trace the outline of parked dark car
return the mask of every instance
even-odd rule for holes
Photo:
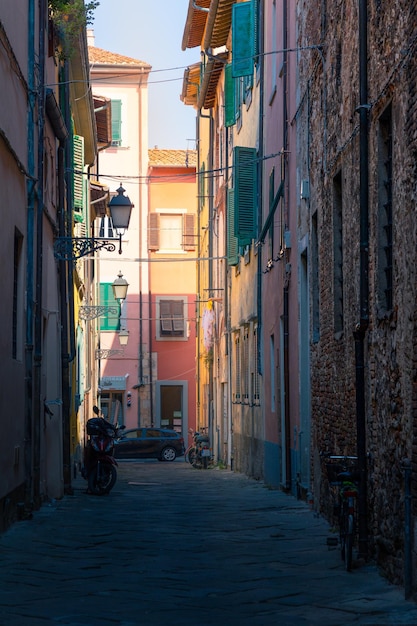
[[[125,430],[120,438],[115,441],[114,454],[115,458],[120,459],[143,459],[156,458],[161,461],[174,461],[177,456],[183,456],[185,451],[183,438],[180,434],[173,430],[157,428],[139,428],[137,429]]]

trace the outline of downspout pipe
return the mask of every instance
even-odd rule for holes
[[[214,202],[213,193],[213,177],[210,175],[209,182],[208,196],[209,204],[209,222],[208,227],[209,247],[208,254],[209,258],[208,263],[208,298],[213,296],[213,211]],[[211,362],[209,370],[209,379],[207,403],[208,416],[206,420],[204,415],[197,423],[197,429],[208,424],[208,431],[210,439],[213,440],[212,431],[212,416],[213,382],[213,365]],[[213,170],[214,120],[211,108],[208,115],[202,114],[200,108],[199,113],[199,118],[209,120],[209,145],[208,168],[211,173]]]
[[[359,556],[366,559],[368,555],[367,500],[367,465],[366,440],[365,374],[365,339],[369,321],[369,266],[369,228],[368,224],[369,202],[369,175],[368,98],[368,77],[367,64],[368,32],[367,25],[368,19],[367,0],[359,0],[359,89],[360,103],[358,109],[360,121],[360,265],[360,320],[354,332],[355,350],[356,384],[356,415],[358,467],[360,478],[358,504],[358,516]]]
[[[71,404],[71,382],[70,365],[75,355],[74,299],[73,288],[73,265],[71,261],[61,261],[60,266],[62,326],[61,349],[62,384],[63,456],[64,493],[72,494],[71,450],[71,431],[70,426]],[[73,203],[72,180],[72,133],[65,142],[65,187],[61,191],[62,195],[60,209],[61,214],[60,221],[60,226],[62,230],[62,235],[72,237],[72,213]],[[72,125],[69,96],[69,90],[62,86],[61,90],[65,124],[67,129],[71,129]],[[63,85],[68,85],[69,79],[69,63],[65,60],[62,73],[63,77]]]
[[[43,342],[42,337],[43,315],[42,311],[43,295],[43,229],[44,207],[44,148],[45,110],[45,45],[47,12],[46,11],[46,2],[42,1],[39,4],[39,49],[38,70],[39,74],[38,97],[38,151],[37,156],[38,162],[37,166],[38,176],[36,224],[36,266],[35,275],[36,279],[35,296],[36,307],[35,312],[34,337],[34,356],[33,385],[34,395],[33,418],[33,492],[34,506],[39,509],[41,498],[40,488],[41,478],[41,423],[43,403],[41,397],[41,380],[43,355],[42,346]]]
[[[264,1],[260,0],[259,7],[259,56],[260,74],[261,78],[260,83],[259,119],[258,123],[259,131],[259,142],[258,169],[258,233],[260,236],[263,220],[263,167],[264,145],[264,61]],[[263,313],[262,300],[263,287],[262,280],[263,276],[262,265],[262,253],[260,248],[257,258],[257,334],[258,338],[257,349],[257,371],[259,375],[263,375],[262,368],[262,346],[260,341],[262,328],[262,317]]]
[[[34,223],[35,201],[35,180],[34,135],[35,131],[34,112],[36,103],[35,80],[36,73],[35,68],[35,0],[28,0],[28,92],[27,125],[28,176],[26,185],[27,191],[26,275],[26,315],[25,358],[25,397],[24,432],[25,438],[24,455],[25,477],[25,509],[29,512],[33,507],[32,444],[33,385],[32,387],[33,369],[33,327],[34,305],[33,297],[34,287]]]
[[[285,450],[285,487],[290,492],[292,483],[291,440],[291,416],[289,358],[289,318],[290,314],[289,309],[289,289],[290,273],[284,265],[285,276],[284,281],[283,299],[284,353],[284,386],[285,436],[284,440]],[[283,180],[285,185],[286,176],[288,147],[288,104],[287,100],[288,96],[288,24],[288,4],[287,0],[283,0],[283,46],[284,50],[283,55],[283,112],[282,127],[284,152],[282,160],[283,168]],[[286,192],[284,191],[283,197],[281,203],[284,219],[282,223],[288,228],[288,202],[285,207]],[[284,248],[284,231],[281,227],[281,248]]]

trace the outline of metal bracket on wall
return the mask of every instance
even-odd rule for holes
[[[54,247],[54,255],[57,260],[64,261],[77,260],[77,259],[102,249],[112,252],[116,250],[116,244],[108,240],[95,238],[82,238],[60,237],[55,240]]]
[[[120,355],[124,354],[124,350],[112,349],[99,349],[95,351],[95,358],[96,360],[101,359],[106,359],[112,356],[116,355]]]

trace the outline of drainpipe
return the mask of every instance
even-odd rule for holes
[[[264,104],[264,58],[263,54],[264,50],[264,1],[261,0],[259,6],[259,53],[260,77],[261,75],[260,86],[259,119],[259,144],[258,167],[258,240],[261,232],[263,220],[263,167],[264,145],[264,114],[263,110]],[[263,375],[262,368],[262,354],[261,341],[262,317],[263,313],[262,300],[263,285],[262,284],[263,275],[262,266],[262,254],[260,247],[257,257],[257,330],[258,336],[257,357],[257,371],[259,375]]]
[[[34,121],[34,112],[36,104],[35,81],[35,44],[34,40],[35,24],[35,0],[28,0],[28,98],[27,117],[28,176],[26,185],[27,189],[27,226],[26,249],[26,327],[25,350],[25,404],[24,427],[25,439],[24,450],[25,478],[25,509],[29,512],[33,505],[32,451],[32,414],[33,392],[32,386],[33,366],[33,321],[34,253],[33,243],[34,235],[35,178],[34,139],[35,126]]]
[[[63,467],[64,489],[65,493],[72,494],[71,451],[71,432],[70,425],[71,403],[71,382],[70,364],[75,356],[74,298],[73,289],[73,261],[60,261],[60,281],[62,320],[61,349],[62,387],[63,453]],[[66,166],[65,185],[62,195],[60,209],[60,226],[64,236],[72,237],[72,214],[73,202],[72,179],[72,132],[65,144],[65,162]],[[68,61],[65,61],[63,71],[63,84],[61,88],[62,101],[61,105],[64,111],[65,124],[68,130],[72,128],[72,124],[69,97],[69,90],[63,86],[69,84],[69,68]]]
[[[38,162],[37,166],[38,174],[37,208],[36,219],[36,263],[35,278],[36,282],[35,293],[36,308],[35,306],[34,343],[34,358],[33,381],[34,402],[33,409],[33,496],[35,508],[39,508],[41,496],[40,490],[41,476],[40,466],[41,462],[41,420],[43,403],[41,399],[42,392],[41,387],[42,362],[43,358],[42,349],[42,336],[43,316],[42,312],[43,294],[43,228],[44,206],[44,137],[45,115],[45,86],[44,82],[45,68],[45,31],[47,14],[46,13],[46,2],[42,1],[39,4],[39,49],[38,70],[39,74],[38,97]]]
[[[360,320],[354,332],[355,348],[356,388],[356,412],[358,468],[360,476],[358,503],[358,514],[359,556],[366,559],[368,555],[367,504],[367,470],[366,435],[365,380],[365,337],[369,321],[369,303],[368,296],[369,290],[368,267],[369,236],[368,217],[369,206],[368,187],[369,183],[368,176],[369,171],[368,154],[368,111],[367,40],[367,0],[359,0],[359,75],[360,103],[358,109],[360,120]]]
[[[200,388],[200,371],[201,367],[200,362],[200,358],[201,354],[200,349],[200,331],[201,327],[200,318],[200,310],[201,306],[200,302],[201,284],[201,234],[201,213],[202,199],[199,194],[201,190],[200,177],[201,168],[200,147],[200,127],[199,120],[201,112],[200,110],[197,116],[196,124],[197,166],[198,178],[197,192],[198,190],[197,203],[197,234],[198,253],[197,270],[197,294],[195,306],[196,332],[197,355],[196,370],[196,421],[195,419],[196,431],[200,420],[201,401]]]
[[[227,439],[228,443],[227,454],[227,465],[233,472],[234,451],[233,428],[232,395],[231,391],[232,379],[232,365],[231,361],[232,357],[231,328],[231,315],[230,304],[231,300],[229,296],[230,272],[226,259],[224,266],[224,295],[225,301],[224,306],[226,325],[226,343],[225,354],[227,361],[227,375],[228,385],[227,402],[228,428]],[[225,171],[229,173],[229,153],[227,148],[225,159]],[[229,130],[227,126],[225,129],[225,145],[229,146]],[[228,236],[228,222],[226,217],[225,224],[225,240],[227,246]]]
[[[208,226],[209,246],[208,254],[209,258],[208,264],[208,297],[213,296],[213,253],[212,255],[213,246],[213,177],[209,176],[209,183],[208,193],[209,205],[209,222]],[[209,385],[207,401],[207,406],[208,414],[207,421],[203,418],[203,424],[207,423],[209,435],[212,441],[212,405],[213,383],[213,363],[209,363]],[[208,167],[208,171],[213,172],[213,132],[214,122],[211,108],[210,113],[206,116],[199,111],[199,118],[209,119],[209,146]],[[197,430],[202,426],[199,420],[197,423]]]
[[[284,374],[284,405],[285,437],[284,441],[285,449],[285,464],[286,470],[285,487],[287,491],[291,490],[292,476],[291,450],[290,387],[289,360],[289,283],[291,275],[288,267],[289,263],[286,262],[284,269],[285,274],[284,278],[283,305],[283,312],[284,352],[283,358]],[[283,174],[283,180],[286,181],[286,174],[288,146],[288,119],[287,107],[288,71],[288,4],[287,0],[283,0],[283,23],[284,27],[283,36],[283,117],[282,121],[283,143],[284,148],[282,160]],[[285,211],[285,190],[281,203],[284,220],[282,224],[288,227],[288,203]],[[284,248],[284,230],[282,227],[281,232],[282,238],[281,247]]]
[[[152,341],[152,293],[149,288],[149,295],[148,308],[149,314],[148,313],[149,322],[148,320],[149,343],[149,378],[150,400],[150,410],[151,426],[154,426],[154,414],[153,391],[153,381],[152,358],[152,348],[153,350]]]

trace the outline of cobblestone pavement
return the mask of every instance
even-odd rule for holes
[[[225,470],[196,470],[180,459],[173,463],[143,462],[120,463],[118,481],[110,495],[101,497],[87,495],[85,482],[79,477],[74,482],[74,495],[45,505],[29,521],[19,522],[0,537],[0,624],[6,626],[45,626],[49,624],[79,626],[157,626],[161,625],[238,626],[338,626],[354,624],[381,626],[386,625],[417,624],[417,605],[404,600],[404,591],[388,584],[371,564],[356,566],[351,573],[345,572],[338,548],[328,548],[329,526],[302,502],[280,492],[267,489],[263,484]]]

